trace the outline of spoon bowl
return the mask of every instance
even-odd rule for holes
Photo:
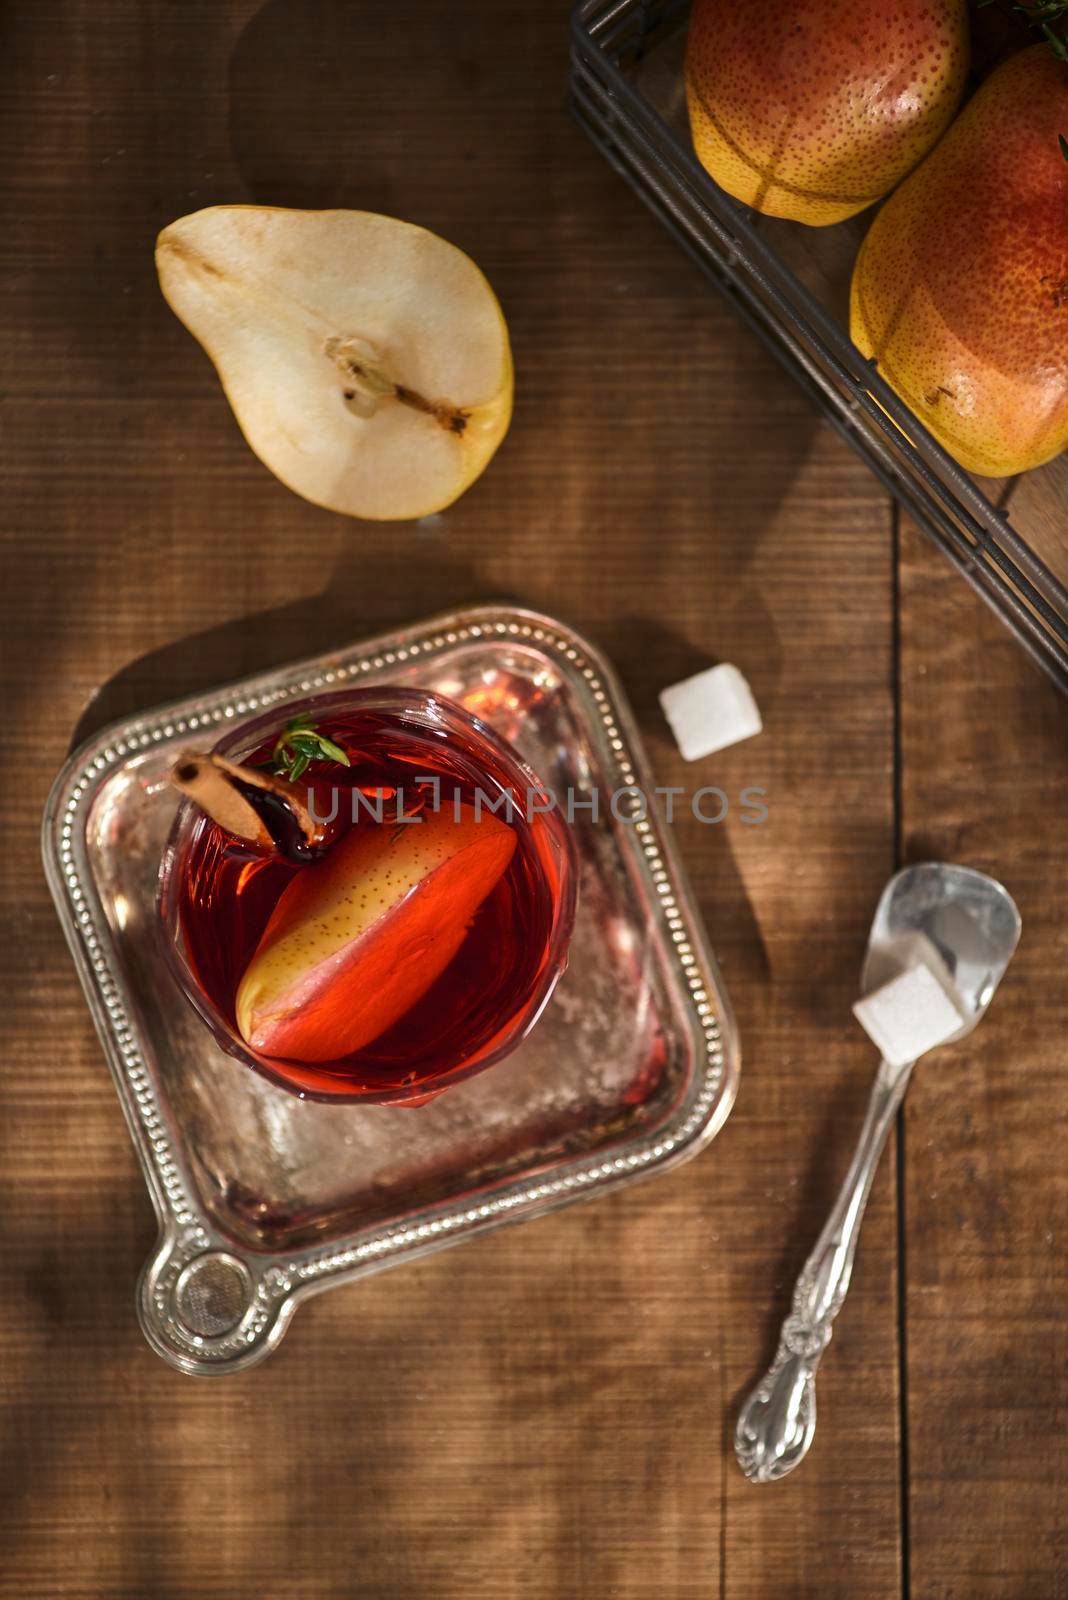
[[[974,1028],[986,1010],[1016,948],[1021,930],[1021,917],[1005,886],[975,869],[944,863],[925,863],[903,869],[889,881],[879,901],[873,921],[862,976],[862,992],[865,996],[923,960],[949,981],[966,1022],[947,1043],[965,1037]]]

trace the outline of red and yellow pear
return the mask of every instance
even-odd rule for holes
[[[968,64],[968,32],[965,0],[800,0],[785,6],[724,0],[694,0],[687,46],[685,76],[692,135],[698,158],[716,182],[739,201],[769,215],[820,225],[841,221],[881,199],[921,160],[950,122],[963,92]]]
[[[1041,43],[1010,57],[982,86],[935,150],[882,207],[861,247],[854,269],[851,297],[851,338],[957,462],[974,472],[992,476],[1015,474],[1049,460],[1068,445],[1068,167],[1059,138],[1068,125],[1068,94],[1063,63]]]
[[[494,815],[450,806],[405,823],[362,823],[352,829],[322,862],[299,870],[279,899],[236,992],[237,1027],[247,1044],[261,1055],[320,1063],[351,1055],[379,1037],[423,997],[457,954],[475,913],[506,871],[516,846],[515,832]]]

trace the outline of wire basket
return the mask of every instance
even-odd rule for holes
[[[692,153],[685,108],[683,65],[688,0],[580,0],[573,13],[570,85],[571,105],[591,138],[926,532],[1017,635],[1029,653],[1068,693],[1068,456],[1009,480],[974,479],[945,452],[848,338],[848,289],[853,260],[873,211],[830,227],[814,228],[762,216],[737,204],[710,179]]]

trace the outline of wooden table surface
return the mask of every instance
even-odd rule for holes
[[[1068,1595],[1065,1500],[1068,937],[1068,707],[714,295],[565,113],[567,31],[563,0],[265,0],[40,0],[8,14],[2,73],[4,228],[4,1031],[0,1176],[3,1427],[0,1594],[78,1600],[791,1600],[1053,1600]],[[278,1353],[256,1370],[215,1384],[179,1377],[147,1349],[134,1319],[134,1283],[155,1228],[112,1085],[41,876],[37,839],[42,802],[76,730],[453,604],[504,596],[559,613],[611,653],[635,706],[661,783],[691,782],[656,709],[657,689],[720,657],[745,669],[765,715],[765,734],[716,760],[714,782],[768,788],[765,827],[679,825],[677,836],[737,1012],[745,1051],[741,1093],[726,1131],[704,1156],[670,1175],[327,1295],[303,1308]],[[456,507],[429,526],[359,524],[311,507],[280,486],[246,449],[208,362],[157,293],[151,250],[158,227],[197,206],[240,200],[385,210],[429,225],[473,254],[499,291],[512,331],[519,378],[514,426],[492,469]],[[932,856],[964,861],[1004,878],[1023,910],[1024,938],[1007,982],[975,1038],[921,1070],[875,1185],[853,1287],[821,1376],[819,1438],[804,1468],[780,1486],[750,1487],[729,1449],[737,1401],[770,1357],[789,1291],[847,1162],[874,1064],[849,1011],[874,901],[897,864]]]

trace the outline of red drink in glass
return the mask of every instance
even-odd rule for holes
[[[285,850],[301,844],[290,819],[272,798],[247,791],[281,848],[268,851],[235,837],[187,801],[180,810],[161,874],[161,909],[177,975],[188,996],[230,1053],[292,1091],[311,1098],[417,1104],[505,1056],[533,1026],[565,964],[575,905],[575,865],[568,827],[514,751],[477,720],[443,698],[400,688],[328,695],[277,710],[242,728],[218,747],[231,760],[256,769],[269,761],[279,733],[295,712],[305,712],[350,761],[313,760],[298,782],[313,816],[325,824],[315,860],[295,861]],[[333,1059],[297,1060],[253,1050],[239,1031],[235,1005],[238,989],[279,901],[296,876],[318,872],[354,830],[420,828],[417,818],[450,821],[478,817],[491,829],[511,828],[515,842],[507,867],[470,918],[455,956],[406,1011],[359,1050]],[[375,969],[374,982],[389,990],[389,962]],[[451,911],[446,897],[434,911],[447,920]],[[346,981],[361,982],[358,959]]]

